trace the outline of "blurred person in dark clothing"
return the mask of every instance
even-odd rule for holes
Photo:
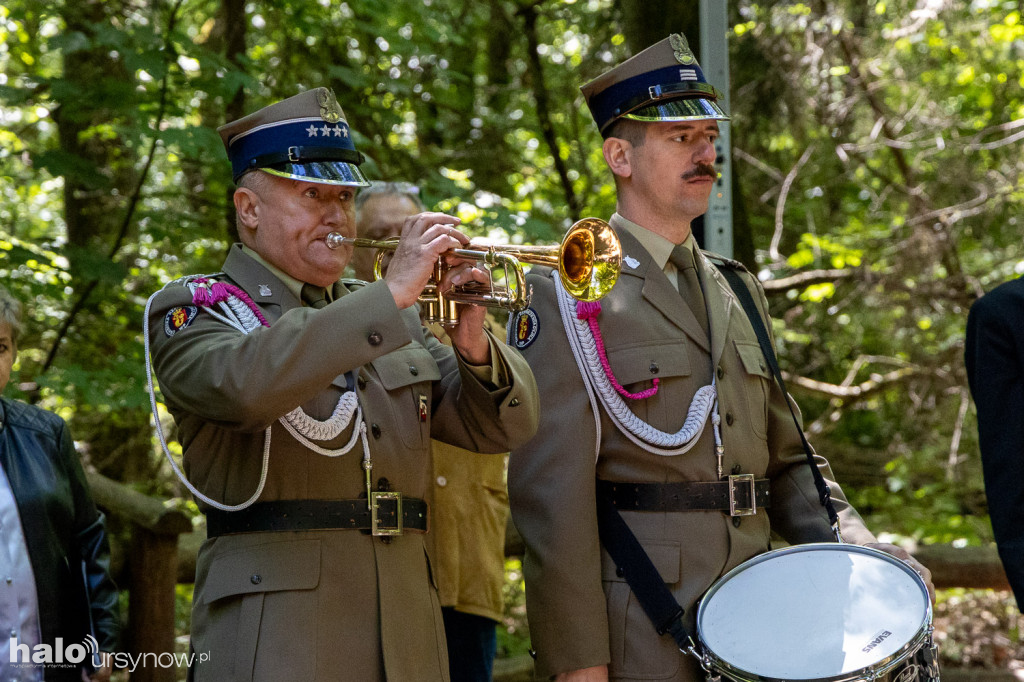
[[[1024,277],[1000,285],[974,303],[968,315],[965,358],[969,384],[977,409],[979,438],[985,485],[992,525],[1000,556],[1019,608],[1024,609]]]

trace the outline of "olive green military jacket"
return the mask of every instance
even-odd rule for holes
[[[503,618],[504,546],[508,513],[508,500],[505,481],[505,457],[485,456],[438,441],[432,441],[434,471],[431,528],[428,540],[433,547],[432,553],[434,574],[442,607],[451,607],[458,611],[499,621]],[[446,345],[451,344],[442,327],[431,323],[427,328]],[[490,331],[499,330],[489,314],[484,325]]]
[[[499,621],[503,618],[504,546],[508,513],[504,458],[486,456],[435,441],[433,448],[435,474],[432,524],[430,536],[435,548],[434,555],[435,573],[441,605],[458,611]]]
[[[405,496],[427,498],[431,484],[430,437],[477,451],[500,453],[530,437],[537,427],[536,387],[528,367],[516,352],[491,338],[492,363],[502,364],[507,385],[489,387],[476,380],[460,359],[421,327],[415,309],[399,311],[384,281],[350,291],[339,283],[334,286],[334,301],[321,310],[303,307],[284,284],[235,245],[218,280],[235,283],[250,296],[270,324],[246,335],[193,306],[188,288],[173,283],[155,297],[149,319],[154,368],[166,403],[177,424],[187,476],[204,495],[233,506],[250,498],[260,481],[267,426],[271,426],[268,473],[260,501],[354,499],[366,490],[360,445],[338,458],[316,454],[293,438],[276,420],[299,405],[318,421],[330,417],[351,372],[367,428],[374,490],[383,479]],[[375,538],[355,529],[231,534],[210,538],[202,545],[197,563],[191,634],[196,656],[209,655],[191,671],[195,679],[225,682],[232,680],[448,680],[442,618],[423,533],[408,532],[396,538]],[[337,449],[350,440],[352,425],[334,439],[317,445]]]
[[[771,530],[792,543],[831,540],[832,536],[826,513],[819,505],[805,454],[781,390],[772,380],[749,320],[724,278],[702,254],[695,254],[709,312],[710,343],[692,312],[645,249],[624,229],[618,229],[624,256],[622,272],[614,289],[603,300],[598,320],[614,377],[631,392],[649,388],[653,377],[661,379],[657,394],[645,400],[627,400],[633,413],[656,428],[672,434],[681,428],[694,393],[716,374],[726,474],[750,473],[770,479],[770,509],[742,519],[717,511],[621,513],[686,613],[684,625],[695,634],[695,603],[719,577],[742,562],[769,549]],[[526,544],[525,570],[529,624],[539,677],[609,663],[612,679],[699,681],[704,675],[692,657],[681,654],[670,636],[659,637],[598,540],[594,481],[665,482],[717,480],[713,433],[709,423],[694,448],[681,456],[659,456],[643,450],[619,431],[602,409],[600,454],[595,463],[596,430],[593,411],[566,337],[548,270],[531,272],[536,328],[517,343],[536,374],[541,398],[541,424],[536,437],[511,453],[508,480],[512,517]],[[856,543],[874,540],[836,485],[832,485],[833,499],[842,519],[845,538]],[[742,274],[767,320],[763,290],[746,271]],[[818,466],[827,480],[833,479],[826,461],[818,457]]]

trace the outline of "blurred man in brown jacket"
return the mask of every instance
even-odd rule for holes
[[[596,416],[566,332],[579,308],[562,323],[555,281],[545,269],[535,269],[527,279],[534,286],[533,306],[513,319],[509,335],[534,369],[543,406],[538,434],[524,446],[513,448],[508,469],[512,516],[526,543],[527,610],[538,675],[563,680],[668,680],[692,682],[704,676],[695,658],[681,652],[671,637],[659,636],[598,539],[597,488],[612,501],[684,612],[684,626],[694,633],[694,604],[721,575],[769,548],[771,530],[793,543],[833,539],[827,513],[819,506],[812,477],[785,396],[773,380],[752,325],[717,266],[694,243],[689,223],[706,211],[715,173],[717,121],[727,119],[682,35],[676,34],[647,49],[582,88],[603,137],[604,158],[615,177],[618,204],[610,222],[622,242],[622,273],[593,320],[602,338],[608,364],[587,370],[616,388],[606,400],[616,406],[615,419],[599,404]],[[847,542],[874,543],[874,538],[835,484],[830,485]],[[711,412],[689,433],[688,409],[708,387],[714,391],[723,449],[717,450]],[[739,265],[716,257],[717,265],[737,268],[767,322],[766,302],[757,280]],[[826,479],[833,479],[827,463],[818,456],[816,465]],[[904,551],[887,544],[883,548],[909,560]]]
[[[504,457],[484,456],[434,439],[431,443],[433,466],[432,526],[428,539],[433,549],[432,558],[442,609],[449,655],[449,668],[452,682],[486,682],[490,680],[496,649],[496,626],[503,616],[504,542],[508,511]],[[424,210],[417,186],[400,182],[375,182],[372,186],[361,191],[356,200],[357,230],[360,237],[378,240],[398,236],[407,217]],[[373,280],[374,249],[364,249],[353,254],[352,265],[357,278]],[[442,343],[451,343],[441,325],[431,324],[427,326]],[[484,327],[495,332],[488,316]]]
[[[169,284],[149,302],[147,322],[153,363],[163,397],[178,426],[187,479],[207,516],[208,536],[198,557],[193,605],[192,646],[203,662],[189,671],[195,680],[396,680],[447,680],[448,670],[441,614],[426,547],[431,479],[429,444],[432,437],[479,452],[501,453],[535,432],[537,403],[534,380],[520,356],[483,330],[484,308],[465,305],[461,323],[451,331],[453,348],[440,344],[420,323],[414,306],[439,256],[467,241],[452,216],[426,212],[408,218],[387,279],[352,289],[339,280],[353,247],[329,243],[328,235],[355,236],[354,195],[365,183],[346,119],[332,92],[320,87],[267,107],[219,129],[233,166],[240,244],[233,245],[220,274],[185,278]],[[487,278],[470,263],[454,263],[441,287]]]

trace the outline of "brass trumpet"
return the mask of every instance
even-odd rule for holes
[[[582,301],[595,301],[606,295],[617,281],[621,265],[621,244],[608,222],[595,218],[585,218],[572,224],[559,245],[543,246],[494,245],[471,243],[462,248],[453,249],[445,253],[485,264],[491,274],[489,285],[475,282],[454,287],[443,293],[438,288],[448,268],[443,256],[439,257],[430,280],[420,296],[424,321],[439,323],[448,328],[456,326],[460,317],[456,303],[462,303],[505,308],[512,312],[517,312],[529,306],[532,290],[526,284],[523,263],[548,266],[558,271],[562,284],[573,297]],[[332,232],[324,239],[331,249],[347,244],[357,247],[378,249],[374,271],[375,279],[381,279],[385,252],[398,248],[399,237],[380,240],[347,237]],[[496,284],[493,273],[498,266],[504,272],[505,285]]]

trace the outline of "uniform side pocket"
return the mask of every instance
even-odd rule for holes
[[[197,652],[210,652],[210,663],[205,671],[201,666],[196,672],[196,680],[217,680],[312,679],[315,674],[315,648],[308,645],[316,640],[317,587],[320,579],[321,541],[316,539],[267,542],[226,552],[212,559],[200,602],[194,606],[193,622],[202,626],[193,641]],[[307,614],[302,618],[295,618],[295,614]]]
[[[658,635],[653,625],[622,576],[618,575],[615,565],[607,553],[603,552],[602,570],[608,613],[612,679],[649,680],[669,679],[677,674],[682,656],[671,637]],[[672,591],[680,579],[681,552],[679,543],[672,542],[658,543],[645,541],[644,546],[648,556],[664,582]]]

